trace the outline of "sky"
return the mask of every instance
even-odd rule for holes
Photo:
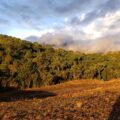
[[[79,50],[95,52],[104,52],[120,50],[120,0],[0,0],[0,32],[1,34],[5,34],[13,36],[32,41],[36,41],[42,44],[50,44],[55,46],[64,48],[70,50]]]

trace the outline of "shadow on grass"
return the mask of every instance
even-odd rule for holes
[[[0,87],[0,93],[5,93],[9,91],[17,91],[18,89],[14,87]]]
[[[110,114],[109,118],[107,119],[110,120],[120,120],[120,97],[119,97],[113,106],[112,111]]]
[[[2,90],[2,93],[0,89],[0,102],[8,102],[15,101],[24,100],[35,99],[33,98],[39,99],[43,99],[44,98],[56,96],[57,94],[51,92],[38,90],[19,90],[11,89],[7,89],[7,92],[6,90]]]

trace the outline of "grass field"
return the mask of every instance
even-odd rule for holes
[[[0,93],[0,120],[120,120],[120,81],[119,79],[117,80],[112,80],[107,82],[95,80],[78,80],[51,86],[43,87],[39,88],[29,89],[21,91],[15,91],[4,93]]]

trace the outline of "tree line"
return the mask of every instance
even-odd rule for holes
[[[70,80],[83,79],[90,79],[109,80],[115,78],[120,78],[120,52],[110,52],[106,54],[102,53],[85,54],[85,53],[78,52],[68,51],[61,49],[60,48],[56,49],[48,45],[43,46],[35,42],[33,43],[13,37],[5,35],[0,35],[0,88],[5,87],[16,87],[21,89],[26,88],[38,87],[48,85],[56,84]]]

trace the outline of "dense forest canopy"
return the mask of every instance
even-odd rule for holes
[[[87,54],[78,52],[67,51],[62,49],[55,49],[50,46],[43,46],[37,43],[33,43],[16,38],[5,35],[0,35],[0,87],[15,87],[23,89],[24,88],[29,88],[55,84],[69,80],[82,79],[90,79],[109,80],[115,78],[119,78],[120,76],[120,52],[110,52],[106,54],[102,53]]]

